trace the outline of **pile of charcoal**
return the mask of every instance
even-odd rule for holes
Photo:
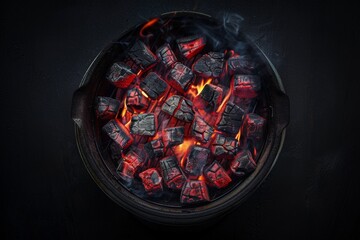
[[[266,124],[265,117],[255,113],[258,98],[263,86],[261,79],[256,73],[256,65],[249,56],[239,54],[230,49],[219,52],[204,52],[206,37],[199,35],[192,35],[166,42],[159,47],[155,47],[139,39],[130,46],[125,58],[112,64],[106,75],[106,80],[110,82],[117,93],[112,96],[98,96],[96,100],[95,113],[102,123],[102,137],[109,140],[108,150],[112,159],[116,164],[119,179],[130,191],[135,182],[140,183],[146,196],[160,198],[166,191],[176,195],[180,204],[187,204],[208,202],[213,199],[211,192],[216,192],[244,179],[256,169],[258,153],[262,146]]]

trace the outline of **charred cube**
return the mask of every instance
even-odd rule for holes
[[[110,145],[110,155],[113,160],[118,161],[122,159],[122,150],[118,144],[114,142],[113,141]]]
[[[213,155],[217,157],[224,158],[230,158],[236,155],[238,147],[238,142],[235,138],[229,137],[227,137],[221,134],[217,134],[215,139],[212,144],[211,149]]]
[[[155,73],[154,72],[150,72],[140,84],[140,88],[152,99],[155,100],[161,97],[165,92],[168,87],[168,84],[163,80]]]
[[[190,68],[180,63],[176,63],[172,69],[168,72],[167,79],[169,83],[173,88],[182,93],[183,93],[188,90],[188,88],[192,81],[194,75]]]
[[[139,176],[141,178],[145,191],[149,193],[150,194],[162,190],[162,178],[158,172],[155,168],[150,168],[140,173]]]
[[[131,48],[128,53],[130,57],[140,68],[145,70],[150,68],[156,64],[157,59],[156,57],[146,45],[141,41],[137,41]]]
[[[255,75],[243,75],[237,74],[233,76],[234,80],[234,95],[235,95],[241,98],[253,98],[257,96],[258,92],[261,88],[261,82],[259,77]]]
[[[262,138],[264,134],[265,122],[266,122],[265,118],[262,117],[254,113],[250,113],[246,115],[244,122],[243,128],[243,132],[245,136],[247,139],[258,140]]]
[[[258,66],[257,62],[252,59],[254,58],[248,55],[240,55],[242,56],[237,55],[237,56],[230,57],[227,62],[230,71],[238,73],[249,74],[253,73],[257,68]]]
[[[162,140],[160,139],[155,139],[145,144],[145,148],[150,158],[159,157],[163,157],[164,153],[164,144]]]
[[[185,168],[186,172],[191,176],[188,177],[199,177],[202,173],[203,169],[207,163],[209,158],[210,152],[208,149],[200,146],[194,145],[190,150],[189,154],[186,158],[186,163]]]
[[[177,95],[173,95],[166,100],[162,106],[162,111],[182,121],[187,122],[192,122],[194,118],[194,112],[192,108],[193,105],[191,101]]]
[[[194,65],[193,66],[193,71],[199,75],[206,78],[211,78],[209,77],[215,78],[219,77],[221,74],[223,69],[224,59],[224,53],[218,52],[208,52],[210,53],[204,55],[196,61]]]
[[[143,95],[138,87],[133,87],[135,88],[132,88],[127,91],[126,100],[127,109],[131,112],[133,113],[139,110],[143,110],[147,108],[149,104],[149,99],[147,98]]]
[[[126,65],[130,67],[133,73],[137,73],[142,69],[129,57],[128,57],[122,61],[125,62]]]
[[[130,183],[134,180],[134,176],[135,172],[133,168],[130,164],[126,162],[122,159],[119,164],[116,170],[117,174],[125,181]]]
[[[241,177],[243,177],[249,174],[254,171],[256,167],[256,163],[253,158],[251,152],[247,150],[242,150],[244,151],[241,151],[236,155],[234,160],[232,161],[230,165],[230,169],[234,175]]]
[[[184,128],[183,126],[179,126],[177,127],[165,128],[163,131],[163,132],[162,136],[165,147],[172,147],[180,144],[183,143],[184,139]]]
[[[139,169],[139,168],[143,166],[144,162],[144,161],[143,157],[134,150],[131,149],[131,150],[127,152],[124,156],[122,161],[119,164],[117,171],[120,176],[123,179],[127,181],[132,181],[134,177],[134,175]]]
[[[120,101],[117,100],[109,97],[97,97],[96,102],[96,110],[97,116],[98,116],[102,119],[110,119],[115,117],[119,110],[120,105]]]
[[[196,140],[202,142],[202,143],[206,143],[210,140],[212,133],[213,135],[214,130],[212,127],[201,118],[200,117],[196,117],[192,125],[192,134],[195,138]]]
[[[181,189],[183,185],[186,180],[185,176],[184,176],[179,167],[178,162],[175,156],[171,156],[160,160],[160,166],[163,178],[166,185],[171,189],[177,190]]]
[[[245,113],[248,113],[253,111],[256,106],[257,100],[256,98],[241,98],[237,97],[234,99],[234,103],[242,109],[243,109]]]
[[[194,102],[195,106],[199,109],[203,109],[207,112],[212,112],[216,110],[221,103],[223,94],[223,91],[221,87],[216,86],[212,84],[206,84],[200,94],[195,98]]]
[[[216,161],[213,162],[213,163],[204,170],[204,174],[207,181],[211,186],[214,186],[219,189],[222,188],[226,187],[232,180],[221,165]]]
[[[133,138],[129,132],[124,125],[119,122],[118,120],[112,119],[107,124],[102,127],[103,131],[115,142],[123,149],[125,149],[129,147],[132,143],[133,142]]]
[[[156,126],[155,115],[152,113],[144,113],[146,114],[142,114],[134,115],[131,120],[130,129],[131,133],[134,134],[145,136],[154,136],[156,132]]]
[[[157,55],[161,60],[163,64],[167,67],[171,67],[173,65],[177,62],[177,59],[169,44],[168,43],[164,44],[164,45],[157,49]]]
[[[189,204],[194,203],[205,202],[210,200],[207,187],[205,182],[204,181],[196,180],[187,180],[182,189],[180,200],[181,204]]]
[[[192,36],[181,38],[177,40],[178,47],[180,51],[185,58],[189,59],[193,57],[199,53],[204,48],[206,44],[206,40],[205,37],[199,35],[195,35],[193,36]]]
[[[218,124],[218,128],[219,130],[227,133],[234,134],[238,133],[239,130],[241,126],[243,117],[244,115],[244,111],[239,107],[233,103],[232,102],[228,102],[225,107],[225,109],[222,115]]]
[[[136,77],[136,74],[132,72],[131,68],[125,64],[120,62],[117,62],[112,65],[106,75],[107,80],[114,85],[119,88],[127,88],[133,81]]]

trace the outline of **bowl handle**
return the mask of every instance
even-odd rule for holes
[[[83,85],[74,92],[72,100],[71,115],[71,117],[77,126],[81,128],[82,126],[83,121],[85,113],[85,112],[87,109],[86,102],[86,98],[88,95],[86,89],[87,88]]]

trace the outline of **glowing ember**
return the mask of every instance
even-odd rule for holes
[[[262,93],[262,78],[254,72],[255,66],[248,57],[244,57],[229,47],[223,49],[215,48],[214,43],[201,34],[193,35],[164,34],[175,30],[170,29],[171,22],[163,23],[158,17],[144,24],[138,33],[140,37],[134,38],[126,45],[129,49],[112,63],[105,77],[109,86],[116,95],[99,96],[95,102],[94,110],[101,125],[105,148],[114,163],[121,181],[126,188],[141,197],[162,203],[169,201],[184,205],[191,204],[203,204],[214,199],[255,170],[258,156],[262,147],[267,116],[259,109]],[[246,107],[251,102],[253,107]]]
[[[180,50],[180,51],[185,58],[189,59],[200,53],[203,48],[205,47],[206,41],[204,37],[195,35],[196,36],[190,36],[179,39],[176,40],[177,43]]]
[[[199,181],[204,181],[205,179],[206,178],[202,175],[201,174],[198,178]]]

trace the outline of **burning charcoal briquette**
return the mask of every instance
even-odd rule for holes
[[[248,114],[247,114],[244,121],[243,130],[244,136],[249,139],[256,140],[258,141],[259,140],[263,137],[265,124],[266,119],[254,113],[250,113]]]
[[[157,59],[156,57],[146,45],[141,41],[137,41],[131,48],[128,53],[132,60],[142,69],[148,69],[152,67],[152,66],[156,64]]]
[[[256,61],[254,61],[252,57],[248,55],[242,55],[240,56],[234,56],[229,58],[227,62],[229,69],[229,70],[234,72],[246,74],[250,74],[255,71],[258,65]]]
[[[122,152],[121,148],[117,143],[113,142],[110,145],[110,155],[113,160],[118,161],[122,159]]]
[[[149,104],[149,99],[144,96],[141,92],[139,88],[135,87],[133,88],[132,88],[127,91],[126,100],[127,109],[131,112],[133,113],[137,111],[138,110],[143,110],[147,108]]]
[[[124,125],[119,122],[118,120],[112,119],[107,124],[102,127],[103,131],[115,142],[123,149],[125,149],[129,147],[132,143],[133,142],[133,138],[129,132]]]
[[[162,136],[165,147],[170,147],[178,145],[182,143],[184,139],[184,128],[183,126],[180,126],[176,127],[164,128]]]
[[[119,62],[117,62],[112,65],[106,75],[107,80],[111,82],[114,85],[119,88],[126,88],[132,83],[136,76],[136,74],[132,72],[131,68],[123,63]]]
[[[196,140],[201,142],[203,143],[207,143],[210,139],[214,131],[214,129],[201,118],[200,117],[196,117],[192,125],[192,134],[195,138]]]
[[[211,77],[216,78],[220,76],[222,72],[223,68],[224,58],[224,53],[216,52],[208,52],[210,53],[204,55],[196,61],[194,65],[193,66],[193,71],[199,75],[206,78],[210,78]]]
[[[219,189],[227,186],[232,180],[221,165],[216,161],[215,160],[212,164],[205,169],[204,170],[204,174],[207,181],[211,186],[214,186]]]
[[[207,112],[212,112],[216,110],[221,103],[223,94],[223,90],[219,87],[212,84],[206,84],[200,94],[196,97],[194,101],[194,105],[199,109],[203,109]]]
[[[191,101],[177,95],[173,95],[166,100],[162,106],[162,111],[182,121],[187,122],[192,122],[194,118],[194,112],[192,108],[193,105]]]
[[[225,107],[225,109],[218,124],[218,128],[219,130],[227,133],[234,134],[238,133],[239,130],[241,126],[244,113],[244,111],[239,107],[233,103],[232,102],[228,102]]]
[[[171,189],[177,190],[181,189],[186,179],[182,172],[181,171],[178,164],[178,161],[175,156],[170,156],[160,160],[160,165],[161,171],[165,184]]]
[[[171,67],[173,65],[177,62],[177,59],[169,44],[164,44],[164,45],[157,49],[157,55],[161,60],[163,64],[167,67]]]
[[[215,140],[213,142],[211,148],[212,154],[217,157],[224,158],[230,158],[236,155],[238,146],[238,142],[235,138],[229,137],[227,137],[221,134],[216,134]]]
[[[150,168],[140,173],[139,176],[141,178],[145,191],[149,193],[150,194],[154,192],[161,191],[162,189],[162,178],[158,172],[155,168]]]
[[[184,204],[196,203],[208,201],[210,200],[207,187],[205,182],[204,181],[196,180],[187,180],[182,189],[180,200],[181,203]]]
[[[202,173],[204,167],[207,163],[209,158],[210,152],[208,149],[200,146],[195,145],[191,148],[189,153],[187,157],[186,158],[186,163],[185,168],[186,172],[191,176],[188,177],[199,177]]]
[[[148,154],[150,158],[159,157],[163,157],[164,153],[164,144],[162,140],[160,139],[155,139],[145,144],[145,148],[148,153]]]
[[[248,113],[253,111],[256,106],[257,100],[256,102],[256,98],[240,98],[238,97],[234,99],[234,103],[242,109],[244,110],[244,113]]]
[[[152,113],[144,113],[146,114],[142,114],[134,115],[131,120],[130,129],[131,133],[134,134],[146,136],[154,136],[156,132],[155,115]]]
[[[152,99],[155,100],[159,98],[163,95],[166,90],[168,86],[168,84],[163,80],[155,73],[154,72],[150,72],[140,84],[140,88]]]
[[[199,53],[204,48],[206,44],[206,38],[199,35],[195,35],[193,36],[192,36],[181,38],[177,40],[178,47],[180,51],[185,58],[189,59],[193,57]]]
[[[119,110],[120,105],[120,101],[117,100],[109,97],[97,97],[96,100],[96,114],[102,119],[110,119],[115,117]]]
[[[131,149],[131,150],[127,152],[124,156],[122,162],[121,160],[117,169],[117,172],[121,178],[127,181],[132,181],[134,177],[134,175],[139,168],[143,166],[144,162],[144,160],[140,153],[135,150]]]
[[[168,72],[167,79],[169,83],[173,88],[182,93],[183,93],[188,90],[189,85],[190,85],[194,75],[190,68],[180,63],[176,63],[172,69]]]
[[[244,151],[241,151],[236,155],[234,160],[231,162],[230,167],[231,170],[233,174],[237,175],[235,176],[243,177],[247,175],[254,171],[256,167],[256,163],[253,159],[251,152],[247,150],[242,150]]]
[[[258,76],[254,75],[243,75],[237,74],[233,76],[234,80],[234,95],[235,95],[241,98],[252,98],[256,97],[258,92],[261,88],[261,84],[260,79]]]

